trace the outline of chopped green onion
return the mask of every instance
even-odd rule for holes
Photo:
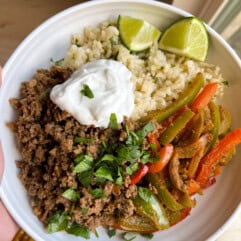
[[[74,142],[75,144],[80,143],[92,142],[94,140],[90,138],[88,138],[75,136],[74,138]]]
[[[114,129],[116,129],[118,126],[118,122],[117,117],[115,113],[111,113],[109,123],[109,128]]]

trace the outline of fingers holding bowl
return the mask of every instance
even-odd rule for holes
[[[0,143],[0,184],[1,182],[2,176],[4,167],[3,162],[3,156],[1,142]],[[1,89],[2,81],[2,68],[0,65],[0,87]]]

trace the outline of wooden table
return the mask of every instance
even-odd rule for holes
[[[12,0],[0,0],[0,65],[4,66],[5,63],[19,43],[37,26],[45,20],[51,16],[64,9],[84,1],[78,0]],[[219,241],[236,241],[241,240],[241,214],[239,216],[232,226],[217,240]]]
[[[58,12],[62,10],[77,4],[85,1],[77,0],[0,0],[0,64],[4,66],[4,64],[21,41],[35,28],[41,23]]]

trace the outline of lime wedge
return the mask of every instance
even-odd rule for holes
[[[166,29],[163,34],[159,42],[159,48],[173,53],[191,58],[200,61],[204,61],[206,57],[209,45],[208,34],[205,26],[201,20],[195,17],[186,17],[176,22]]]
[[[144,50],[148,48],[152,45],[154,41],[158,40],[159,37],[161,33],[160,32],[156,27],[145,21],[127,16],[121,16],[121,14],[118,18],[118,27],[120,34],[120,36],[121,40],[126,47],[132,51],[136,52]]]

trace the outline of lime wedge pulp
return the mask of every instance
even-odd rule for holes
[[[208,34],[205,26],[201,20],[195,17],[186,17],[176,22],[167,28],[164,32],[159,42],[159,48],[173,53],[191,58],[200,61],[204,61],[206,57],[208,49],[209,43]]]
[[[136,52],[144,50],[150,47],[153,43],[155,41],[159,38],[161,33],[160,33],[159,29],[147,22],[143,20],[134,18],[127,16],[121,16],[121,14],[118,18],[118,27],[120,35],[120,37],[123,43],[126,47],[132,51]]]

